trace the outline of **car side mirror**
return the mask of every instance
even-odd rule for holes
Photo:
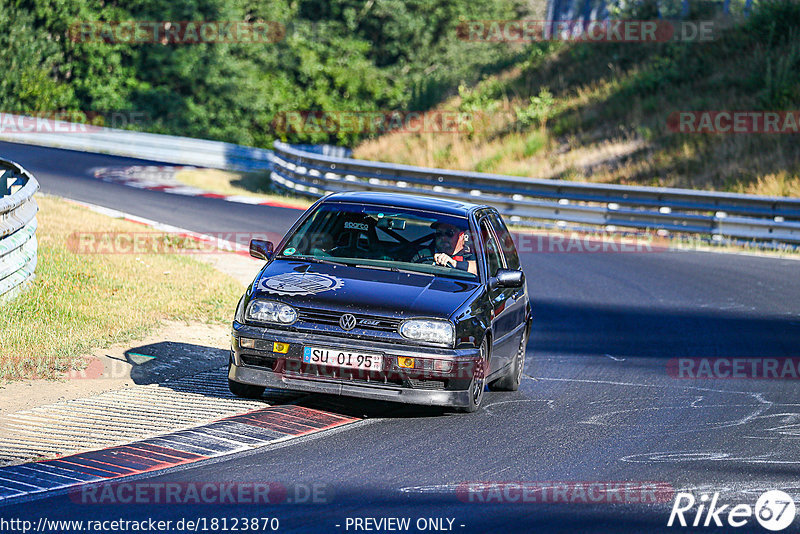
[[[252,239],[250,242],[249,247],[249,252],[252,257],[268,261],[272,258],[274,251],[274,247],[272,242]]]
[[[500,288],[518,288],[523,286],[524,282],[524,274],[522,270],[498,269],[492,281],[492,286]]]

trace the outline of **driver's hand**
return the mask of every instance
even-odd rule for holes
[[[437,265],[445,266],[456,267],[457,263],[455,260],[448,255],[444,253],[437,253],[434,255],[434,259]]]

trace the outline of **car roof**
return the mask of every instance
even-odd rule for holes
[[[460,216],[468,216],[470,212],[488,206],[457,200],[443,199],[429,196],[394,193],[359,191],[336,193],[326,197],[323,203],[343,202],[371,204],[425,210],[446,214]]]

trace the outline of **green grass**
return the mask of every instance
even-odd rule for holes
[[[0,316],[0,380],[32,378],[60,378],[66,372],[83,367],[86,353],[94,348],[141,338],[156,329],[163,320],[215,323],[223,323],[230,320],[241,292],[240,284],[187,254],[78,254],[69,241],[74,232],[132,232],[138,234],[151,231],[143,226],[107,217],[51,197],[37,197],[40,207],[38,236],[39,240],[37,278],[31,287],[3,307]]]
[[[523,154],[524,157],[530,157],[536,154],[545,147],[547,140],[546,134],[539,132],[532,132],[526,139]]]
[[[504,156],[504,151],[500,151],[492,155],[479,161],[475,166],[475,170],[478,172],[492,172],[502,160]]]

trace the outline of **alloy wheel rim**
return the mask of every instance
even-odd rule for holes
[[[520,345],[517,356],[517,366],[516,375],[517,382],[520,382],[522,377],[524,365],[526,349],[526,337],[524,334]]]
[[[482,349],[481,353],[481,357],[477,367],[473,382],[473,402],[476,406],[479,405],[482,398],[485,387],[485,349]]]

